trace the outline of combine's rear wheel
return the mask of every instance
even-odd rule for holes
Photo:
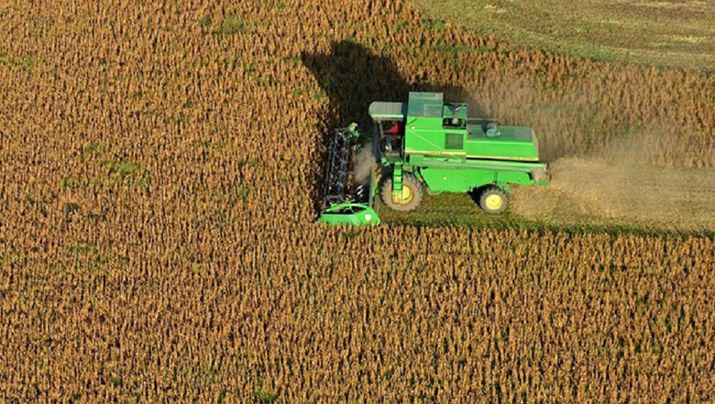
[[[506,210],[508,203],[508,199],[505,192],[501,189],[495,186],[489,186],[482,191],[480,195],[479,202],[480,207],[488,214],[501,214]]]
[[[393,197],[392,187],[393,183],[392,178],[388,176],[383,182],[381,188],[381,197],[383,202],[391,209],[399,211],[410,211],[414,209],[420,204],[423,197],[423,189],[421,183],[411,174],[407,173],[403,175],[403,190],[401,195],[396,195]]]

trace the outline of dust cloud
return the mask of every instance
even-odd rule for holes
[[[549,187],[526,187],[515,190],[512,209],[519,216],[561,224],[578,225],[636,225],[640,227],[689,231],[715,231],[715,168],[684,167],[649,164],[652,160],[651,155],[659,153],[661,148],[679,140],[662,134],[657,135],[659,142],[654,142],[651,136],[638,136],[627,139],[618,139],[585,157],[564,157],[556,160],[550,166],[552,181]]]
[[[357,185],[364,185],[369,183],[373,165],[376,158],[373,152],[373,147],[372,143],[367,143],[353,155],[352,161],[353,165],[353,183]]]
[[[470,89],[487,115],[499,117],[507,124],[521,124],[533,127],[538,135],[541,159],[549,163],[552,184],[547,187],[515,187],[510,210],[518,216],[554,224],[608,226],[633,226],[680,231],[715,231],[715,137],[685,131],[664,116],[652,116],[645,122],[635,119],[626,112],[609,109],[609,100],[593,98],[593,92],[580,87],[584,83],[575,81],[563,86],[558,94],[545,91],[545,84],[536,79],[519,79],[506,82],[498,79],[477,84]]]

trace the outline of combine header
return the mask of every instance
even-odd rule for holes
[[[357,124],[353,123],[346,128],[337,129],[328,151],[328,161],[324,178],[325,184],[321,206],[322,211],[318,222],[333,224],[349,224],[356,225],[379,224],[380,220],[372,207],[373,203],[374,187],[372,175],[367,183],[355,184],[353,157],[355,152],[365,147],[369,147],[366,136],[358,131]],[[364,163],[372,166],[377,165],[369,160]]]
[[[545,165],[539,161],[537,138],[530,127],[502,126],[490,120],[468,118],[468,106],[463,103],[444,103],[442,93],[416,93],[412,92],[407,103],[393,102],[373,102],[368,109],[374,123],[368,133],[360,132],[354,123],[346,128],[337,130],[329,148],[328,163],[325,174],[325,185],[319,222],[334,224],[378,224],[380,220],[372,206],[378,192],[385,206],[398,211],[411,211],[419,205],[425,192],[432,194],[444,192],[474,192],[478,197],[480,207],[488,214],[500,214],[506,210],[511,185],[548,185]],[[369,157],[361,161],[354,161],[355,152]],[[368,175],[356,175],[356,169]]]

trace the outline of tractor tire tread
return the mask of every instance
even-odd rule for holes
[[[412,200],[409,204],[403,205],[397,204],[392,201],[392,178],[388,175],[382,183],[380,190],[381,198],[384,204],[392,210],[401,211],[411,211],[418,207],[422,200],[424,195],[423,187],[420,181],[411,173],[405,173],[403,176],[403,186],[410,186],[413,192],[414,196]]]
[[[506,192],[498,186],[492,185],[486,187],[480,192],[479,199],[479,206],[485,213],[493,215],[497,215],[502,213],[507,210],[508,204],[508,198]],[[497,194],[501,196],[503,201],[502,205],[497,209],[490,209],[487,205],[487,197],[494,194]]]

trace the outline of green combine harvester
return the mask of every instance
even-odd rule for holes
[[[419,205],[425,193],[438,194],[443,192],[476,193],[481,208],[488,214],[499,214],[506,211],[511,185],[548,185],[547,166],[539,161],[537,138],[530,127],[502,126],[490,120],[468,118],[468,105],[461,103],[444,103],[442,93],[411,92],[407,103],[393,102],[373,102],[368,109],[374,123],[370,132],[360,132],[355,122],[346,128],[337,130],[329,148],[328,163],[325,174],[325,187],[318,221],[322,223],[362,225],[379,224],[380,220],[373,208],[378,193],[386,207],[399,211],[412,211]],[[355,155],[364,156],[356,161]]]

